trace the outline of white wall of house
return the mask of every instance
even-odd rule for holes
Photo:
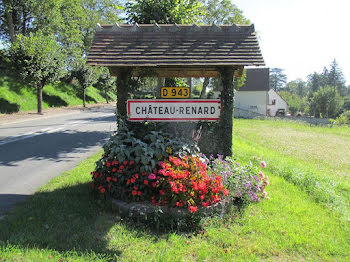
[[[240,113],[239,117],[244,117],[246,116],[240,114],[244,114],[244,111],[246,111],[266,116],[267,110],[268,96],[268,92],[266,91],[237,91],[235,94],[235,110]]]
[[[268,105],[267,107],[271,116],[275,116],[278,109],[284,109],[286,113],[287,111],[287,106],[288,106],[285,100],[284,101],[281,97],[275,90],[271,89],[270,89],[268,93]]]

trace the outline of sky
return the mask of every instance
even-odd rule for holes
[[[329,69],[329,66],[335,58],[343,73],[348,86],[350,83],[350,1],[346,0],[233,0],[233,2],[254,25],[257,32],[260,45],[266,66],[271,68],[275,67],[284,69],[289,81],[299,78],[306,80],[307,75],[316,72],[321,73],[326,65]]]

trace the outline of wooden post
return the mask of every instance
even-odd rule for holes
[[[123,68],[118,70],[117,75],[117,83],[116,81],[117,87],[117,119],[119,123],[119,120],[123,120],[123,121],[127,120],[127,102],[129,94],[129,90],[131,89],[131,74],[132,70],[128,68]]]
[[[226,156],[232,156],[232,145],[233,127],[233,123],[234,95],[233,86],[234,68],[225,67],[220,69],[222,83],[223,85],[223,89],[221,93],[221,103],[222,111],[221,113],[218,134],[219,135],[217,141],[220,145],[219,150],[219,154]]]

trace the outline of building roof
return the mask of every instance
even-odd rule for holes
[[[240,87],[239,91],[269,91],[269,68],[247,68],[246,71],[246,80],[245,84],[241,87]]]
[[[113,25],[105,25],[99,26],[88,55],[87,64],[92,65],[115,67],[183,67],[220,66],[255,66],[264,65],[264,61],[260,50],[258,41],[254,29],[254,25],[223,25],[219,26],[215,25],[209,26],[166,24],[136,24],[132,25],[126,24],[121,25],[115,24]]]

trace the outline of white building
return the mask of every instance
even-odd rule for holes
[[[277,112],[284,112],[284,115],[287,111],[288,104],[287,103],[275,90],[271,89],[270,89],[268,93],[269,100],[267,108],[267,115],[270,116],[276,116],[277,114]]]
[[[234,116],[244,118],[252,118],[262,116],[276,116],[276,112],[282,112],[285,114],[287,111],[287,104],[285,100],[274,90],[269,88],[269,68],[250,68],[246,70],[246,81],[245,85],[240,88],[235,94],[235,101]]]
[[[235,104],[234,113],[235,117],[249,118],[267,115],[267,107],[269,99],[268,93],[269,91],[269,68],[250,68],[246,70],[246,81],[245,85],[240,88],[235,94]]]

